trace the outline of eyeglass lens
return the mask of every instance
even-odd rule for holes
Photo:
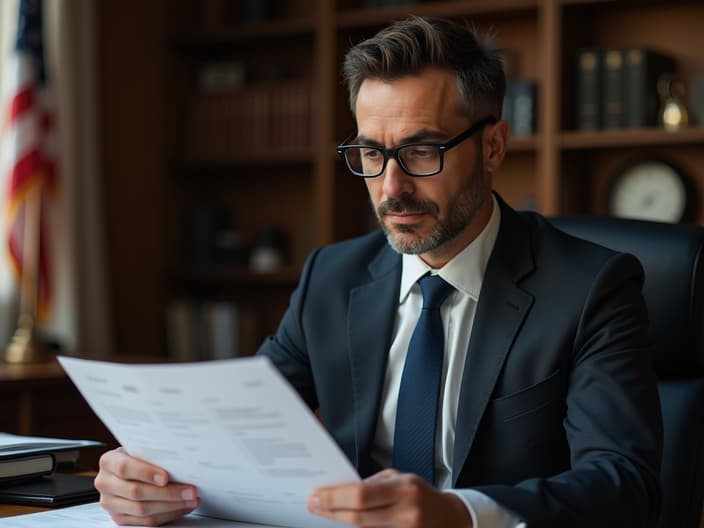
[[[439,150],[436,146],[424,145],[408,145],[398,149],[396,158],[407,172],[413,175],[425,175],[438,172],[441,167],[441,156]],[[384,168],[384,152],[380,149],[368,147],[353,147],[345,150],[345,159],[352,171],[367,176],[374,176],[380,174]]]

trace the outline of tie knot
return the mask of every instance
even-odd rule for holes
[[[428,274],[419,279],[418,283],[421,289],[423,298],[423,309],[438,309],[449,295],[449,294],[456,289],[438,275],[432,275]]]

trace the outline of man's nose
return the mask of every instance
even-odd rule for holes
[[[407,174],[402,168],[396,159],[390,158],[387,162],[385,169],[381,176],[383,179],[383,192],[386,197],[394,197],[406,194],[412,194],[414,187],[413,177]]]

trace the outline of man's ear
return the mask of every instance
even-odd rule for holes
[[[504,120],[498,120],[494,125],[489,125],[484,129],[483,140],[485,167],[490,174],[494,174],[498,170],[502,163],[505,156],[510,130],[508,122]]]

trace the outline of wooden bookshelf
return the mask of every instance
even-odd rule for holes
[[[677,60],[677,74],[687,86],[704,71],[704,35],[698,26],[704,18],[702,1],[671,0],[429,0],[404,6],[365,8],[365,0],[278,0],[273,17],[249,22],[233,14],[236,2],[228,0],[164,0],[146,3],[105,0],[101,14],[104,32],[101,68],[106,83],[102,100],[106,111],[104,148],[110,242],[118,348],[129,351],[136,342],[150,348],[133,352],[167,354],[165,330],[146,343],[142,336],[166,329],[165,308],[175,295],[222,296],[244,302],[260,295],[256,302],[264,321],[262,333],[273,332],[308,252],[315,247],[367,232],[373,225],[363,182],[346,174],[333,149],[354,127],[339,69],[345,50],[391,21],[412,14],[468,20],[494,30],[497,45],[515,54],[515,76],[537,83],[537,129],[534,135],[511,138],[508,157],[494,185],[515,208],[533,208],[547,215],[566,213],[604,213],[609,184],[623,165],[633,159],[655,157],[671,160],[686,169],[699,193],[704,194],[704,124],[695,124],[673,134],[657,128],[584,132],[576,130],[575,91],[575,54],[580,48],[644,46],[665,52]],[[303,80],[310,85],[309,141],[291,150],[271,148],[266,152],[231,152],[215,157],[192,156],[188,148],[188,107],[198,88],[198,74],[204,64],[220,61],[242,63],[246,72],[245,85]],[[219,264],[208,269],[188,262],[188,208],[212,200],[233,212],[233,224],[250,241],[261,226],[274,225],[284,230],[288,245],[285,266],[271,274],[254,274],[243,264]],[[140,245],[149,262],[141,269],[116,257],[131,248],[122,210],[131,212],[130,226],[144,224]],[[128,91],[137,102],[137,110],[123,103],[122,79],[138,74],[142,87],[129,86]],[[123,26],[131,27],[129,50],[135,50],[132,64],[119,59],[126,52],[111,39],[124,39]],[[135,121],[146,119],[151,141],[144,142],[144,134],[131,134]],[[145,185],[153,199],[134,200],[133,189]],[[704,222],[703,207],[694,220]],[[156,111],[145,110],[159,98]]]

